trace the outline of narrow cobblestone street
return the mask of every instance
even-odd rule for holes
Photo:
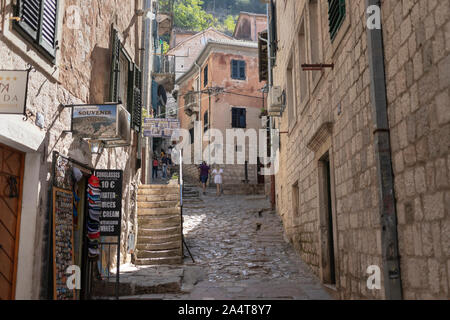
[[[270,204],[264,196],[224,195],[216,197],[214,189],[209,189],[207,194],[186,202],[184,210],[184,233],[186,242],[195,260],[195,264],[185,250],[184,264],[180,266],[154,266],[150,267],[127,265],[121,267],[121,299],[157,300],[161,299],[202,300],[237,300],[280,299],[289,300],[332,299],[321,285],[308,266],[304,264],[296,254],[292,246],[284,241],[281,220],[270,208]],[[197,190],[193,188],[195,195]]]
[[[202,196],[204,208],[188,208],[184,210],[184,232],[186,241],[196,261],[196,265],[201,266],[206,274],[206,279],[195,286],[190,295],[194,299],[324,299],[330,298],[307,266],[301,262],[291,246],[283,240],[283,230],[280,219],[270,208],[270,203],[262,196],[226,196],[217,197],[211,189],[206,196]],[[191,260],[185,260],[186,264]]]

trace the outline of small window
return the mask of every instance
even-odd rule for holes
[[[232,128],[246,128],[246,109],[244,108],[232,108]]]
[[[246,78],[246,62],[242,60],[232,60],[231,63],[231,78],[234,79],[241,80],[245,80]]]
[[[346,12],[346,7],[345,0],[328,0],[329,10],[328,9],[329,21],[329,29],[331,40],[334,40],[345,18]]]
[[[20,21],[14,23],[14,28],[20,33],[30,40],[34,46],[38,48],[42,52],[54,58],[56,54],[57,46],[57,33],[58,11],[59,0],[43,0],[39,1],[33,0],[18,0],[15,9],[15,15],[20,18]]]
[[[203,80],[204,84],[203,82],[204,87],[207,87],[208,83],[208,64],[204,69],[204,82]]]

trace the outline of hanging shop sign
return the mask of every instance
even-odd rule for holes
[[[171,138],[174,134],[177,135],[180,128],[180,124],[179,120],[175,119],[170,119],[146,118],[144,120],[144,124],[143,128],[145,137],[162,138]]]
[[[101,236],[120,236],[121,232],[122,202],[123,171],[117,170],[95,170],[95,176],[100,180],[100,203],[101,207],[100,226],[100,230]]]
[[[75,291],[68,288],[68,277],[67,272],[68,268],[74,264],[73,247],[73,196],[72,192],[53,187],[53,270],[54,300],[75,300]]]
[[[27,93],[29,74],[30,70],[18,71],[0,70],[0,114],[18,114],[22,115],[25,114],[26,108]]]
[[[71,132],[81,138],[89,140],[98,140],[110,142],[114,145],[129,145],[131,140],[131,115],[121,104],[109,104],[107,105],[80,105],[68,106],[72,108],[72,123]]]

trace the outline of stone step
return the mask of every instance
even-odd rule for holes
[[[177,227],[181,225],[181,215],[179,214],[172,214],[172,215],[150,216],[138,216],[138,223],[139,229],[144,228],[156,228],[173,227]]]
[[[157,258],[170,258],[177,257],[182,255],[182,248],[180,247],[176,249],[166,250],[151,251],[147,250],[138,250],[136,254],[136,258],[138,259]]]
[[[174,207],[176,208],[155,208],[151,209],[141,208],[138,209],[138,216],[143,216],[150,215],[161,216],[173,214],[180,214],[181,212],[180,208],[178,207]]]
[[[176,201],[180,199],[180,195],[178,194],[162,194],[160,195],[138,195],[138,202],[152,202],[171,201]]]
[[[179,201],[166,201],[154,202],[150,202],[138,201],[138,208],[150,208],[148,209],[156,208],[174,208],[179,206]]]
[[[204,201],[202,199],[198,198],[186,198],[188,199],[183,199],[183,204],[191,204],[195,203],[195,204],[199,203],[203,203]]]
[[[177,249],[183,246],[181,241],[172,241],[170,242],[159,243],[155,244],[156,243],[148,244],[138,244],[136,247],[137,250],[142,250],[146,251],[151,250],[149,251],[164,250],[168,250]]]
[[[143,228],[139,227],[138,233],[138,237],[143,236],[163,236],[168,235],[166,236],[172,235],[181,234],[181,226],[177,226],[175,227],[154,228]]]
[[[140,184],[139,189],[158,189],[156,190],[163,189],[174,189],[179,190],[180,186],[178,184],[174,184],[162,185],[154,184],[156,185],[141,185]]]
[[[159,236],[142,236],[138,237],[137,241],[137,245],[156,244],[161,244],[169,242],[182,241],[182,237],[180,233],[175,235]]]
[[[181,256],[176,256],[178,257],[164,258],[151,258],[139,259],[135,259],[134,264],[137,265],[143,265],[147,266],[156,265],[175,265],[182,264],[183,260]]]
[[[138,195],[166,195],[179,194],[179,191],[181,191],[177,188],[168,188],[166,189],[139,189],[138,191]]]

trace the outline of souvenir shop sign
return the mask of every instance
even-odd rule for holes
[[[129,142],[131,138],[131,115],[122,105],[112,104],[110,105],[76,105],[72,106],[72,125],[71,130],[73,134],[81,138],[93,140],[112,141],[117,141],[125,143]]]
[[[122,201],[123,171],[115,170],[96,170],[95,175],[100,181],[100,188],[101,194],[100,198],[101,202],[100,230],[101,236],[120,236],[121,231]]]
[[[144,127],[143,125],[144,132],[144,136],[148,137],[161,138],[161,137],[168,138],[172,138],[173,134],[177,134],[180,128],[180,124],[179,120],[175,119],[167,119],[149,118],[145,118],[144,121]]]
[[[25,114],[27,94],[29,70],[21,71],[16,71],[0,70],[0,114]]]
[[[74,264],[73,249],[73,196],[71,192],[54,187],[53,192],[53,273],[54,277],[53,281],[54,287],[54,300],[75,300],[75,291],[68,288],[67,284],[68,276],[66,273],[68,268]]]

